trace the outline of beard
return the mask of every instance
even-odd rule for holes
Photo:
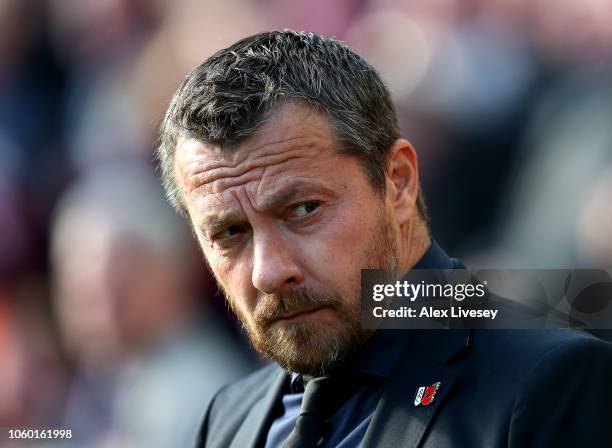
[[[307,289],[303,289],[281,294],[266,294],[261,297],[253,312],[250,316],[240,308],[238,300],[222,287],[224,293],[232,310],[242,323],[254,348],[262,355],[277,362],[285,370],[305,375],[322,376],[343,365],[355,355],[372,334],[374,330],[367,330],[362,327],[360,319],[361,307],[361,268],[383,269],[390,278],[396,278],[398,258],[395,231],[392,224],[392,219],[382,204],[378,214],[378,230],[373,238],[363,238],[367,243],[360,254],[360,259],[355,261],[356,271],[348,274],[352,288],[348,298],[333,292],[320,292]],[[285,322],[281,325],[276,324],[277,319],[327,307],[337,318],[331,323],[326,319],[308,319],[297,322]]]

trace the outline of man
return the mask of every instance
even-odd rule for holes
[[[164,118],[159,153],[164,181],[171,202],[188,216],[208,263],[235,314],[240,318],[255,348],[276,363],[219,392],[208,408],[197,444],[208,447],[403,446],[561,446],[587,440],[600,447],[612,441],[610,425],[612,355],[606,343],[578,333],[561,331],[367,331],[360,326],[360,269],[381,268],[398,278],[413,268],[448,269],[459,267],[430,237],[424,204],[419,192],[419,172],[415,150],[401,135],[388,91],[370,65],[341,43],[312,34],[285,31],[257,34],[215,54],[198,66],[179,87]]]

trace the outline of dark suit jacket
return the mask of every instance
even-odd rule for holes
[[[363,442],[362,447],[550,447],[569,446],[612,447],[612,345],[585,334],[566,330],[421,330],[401,332],[399,337],[409,338],[405,351],[383,393]],[[198,446],[209,447],[255,448],[263,445],[288,377],[287,373],[274,365],[256,372],[242,381],[222,388],[208,407],[200,432]],[[436,382],[442,383],[433,402],[427,406],[413,406],[417,387],[430,385]]]

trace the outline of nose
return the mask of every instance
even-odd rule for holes
[[[298,285],[303,281],[303,275],[301,270],[294,255],[294,251],[289,247],[285,238],[276,230],[271,228],[254,234],[253,247],[253,258],[252,281],[253,285],[259,290],[267,294],[278,293]]]

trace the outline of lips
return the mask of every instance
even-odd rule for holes
[[[317,311],[318,311],[326,307],[314,307],[316,308],[312,308],[291,312],[292,313],[287,313],[273,320],[273,322],[291,320],[296,318],[303,317],[308,315],[313,314]]]

